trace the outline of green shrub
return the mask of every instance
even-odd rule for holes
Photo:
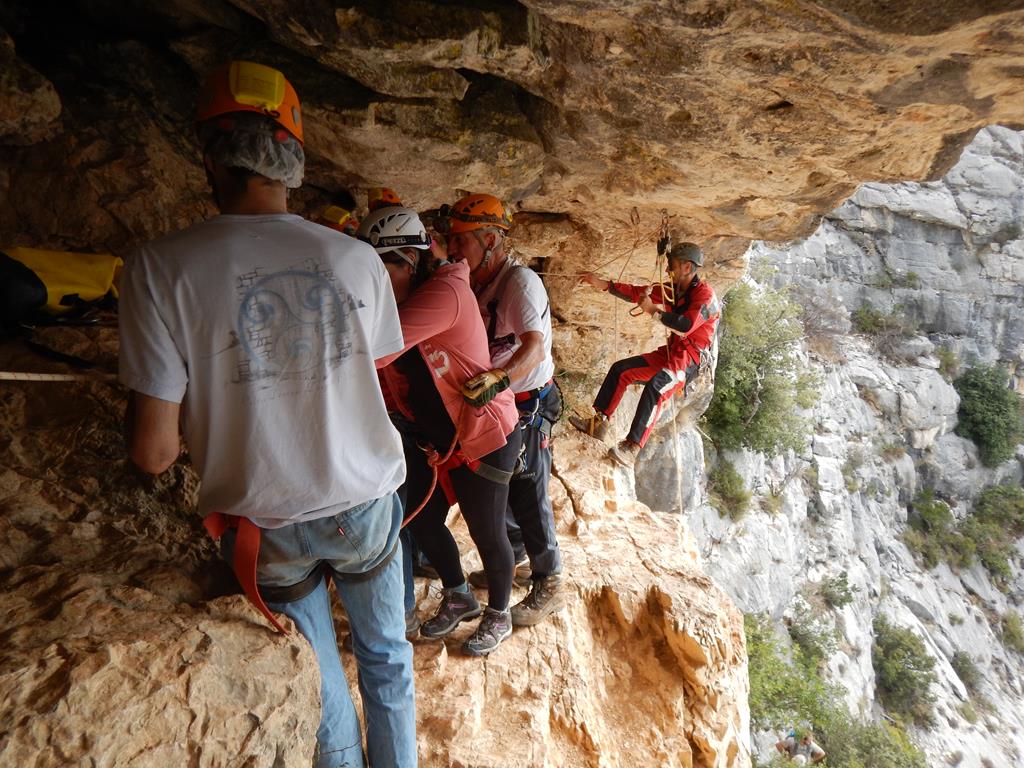
[[[986,466],[993,467],[1012,457],[1016,446],[1024,436],[1024,421],[1020,396],[1008,386],[1008,374],[998,366],[986,367],[971,367],[952,383],[961,397],[958,415],[957,434],[972,440],[978,447],[981,460]]]
[[[716,507],[722,516],[728,515],[734,521],[740,520],[747,512],[751,498],[751,494],[744,485],[742,477],[736,470],[733,464],[720,456],[717,464],[710,472],[708,476],[708,485],[712,505]]]
[[[955,568],[969,567],[976,558],[986,567],[997,586],[1005,589],[1012,575],[1010,560],[1015,554],[1014,540],[1024,535],[1024,490],[1017,486],[992,486],[978,495],[971,513],[956,524],[947,504],[934,498],[930,491],[923,492],[914,500],[908,520],[910,527],[902,536],[904,543],[919,556],[926,567],[934,569],[943,559]]]
[[[960,363],[958,358],[953,350],[947,347],[940,347],[936,349],[936,355],[939,361],[939,373],[948,381],[952,381],[956,376],[959,370]]]
[[[851,322],[855,330],[860,333],[867,334],[877,334],[887,330],[889,326],[889,316],[878,310],[870,304],[864,303],[851,313]]]
[[[914,552],[920,556],[925,567],[934,568],[943,560],[959,565],[969,566],[973,558],[973,549],[962,541],[963,537],[958,531],[952,514],[948,505],[943,501],[935,498],[931,491],[925,490],[913,500],[908,521],[910,528],[903,536],[904,543]]]
[[[807,609],[799,609],[789,621],[787,626],[788,632],[793,642],[800,652],[799,657],[809,668],[818,668],[837,650],[837,644],[834,629],[825,623],[818,621]]]
[[[925,727],[933,722],[934,695],[930,691],[930,686],[937,679],[933,670],[936,661],[927,652],[921,639],[910,630],[890,624],[884,616],[876,616],[873,625],[875,636],[872,648],[872,661],[876,676],[876,689],[879,700],[892,716],[904,720],[908,720]]]
[[[1013,610],[1009,610],[1001,617],[1002,641],[1005,647],[1020,653],[1024,654],[1024,628],[1020,615]]]
[[[979,721],[979,716],[972,702],[968,700],[960,703],[957,708],[961,715],[971,724],[975,724]]]
[[[1024,535],[1024,490],[1018,486],[1001,485],[991,487],[983,491],[976,499],[971,513],[960,523],[959,530],[967,544],[966,548],[975,553],[1000,588],[1006,587],[1012,575],[1009,561],[1015,554],[1014,540]]]
[[[960,650],[956,650],[950,660],[952,668],[973,697],[979,693],[982,680],[981,672],[969,654]]]
[[[797,411],[813,406],[818,397],[816,378],[803,370],[797,355],[803,330],[798,314],[799,308],[780,292],[768,289],[755,292],[749,284],[739,283],[727,295],[722,320],[719,356],[715,378],[714,396],[704,417],[708,432],[718,447],[728,449],[746,448],[773,456],[790,449],[800,450],[805,446],[810,433],[810,422]]]
[[[900,731],[886,724],[862,723],[853,719],[842,703],[845,693],[839,687],[826,683],[821,676],[799,660],[795,663],[787,659],[766,617],[747,614],[744,618],[749,666],[751,723],[754,729],[772,729],[782,733],[798,723],[808,723],[813,728],[816,740],[828,754],[827,764],[833,768],[926,768],[924,756]],[[795,649],[798,659],[801,650]]]
[[[850,603],[854,598],[854,594],[858,591],[858,587],[851,587],[848,582],[848,573],[844,571],[838,575],[824,580],[819,587],[821,597],[830,608],[838,609]]]

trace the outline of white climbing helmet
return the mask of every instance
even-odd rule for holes
[[[358,231],[358,238],[372,245],[380,256],[393,251],[415,269],[416,263],[401,249],[408,248],[426,250],[430,248],[432,241],[417,213],[412,209],[400,206],[389,206],[372,211],[362,222]]]

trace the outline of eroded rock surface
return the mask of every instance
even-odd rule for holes
[[[216,597],[231,586],[193,511],[196,478],[181,464],[150,484],[127,467],[118,428],[124,397],[112,383],[17,383],[0,390],[2,465],[0,469],[0,595],[5,612],[0,651],[0,763],[57,766],[95,761],[96,766],[309,766],[319,712],[319,680],[312,652],[297,636],[277,637],[241,596]],[[669,515],[656,515],[633,499],[631,479],[615,472],[594,440],[566,434],[556,448],[559,477],[552,485],[570,588],[570,608],[535,628],[519,631],[487,660],[464,658],[457,649],[472,627],[467,623],[445,643],[416,642],[415,658],[421,766],[586,766],[644,764],[729,768],[749,765],[745,648],[740,613],[700,569],[695,544]],[[53,329],[42,336],[53,347],[95,359],[109,369],[115,340],[113,329]],[[49,368],[15,344],[0,346],[5,369]],[[421,611],[434,610],[438,596],[419,581]],[[464,553],[474,552],[462,523],[458,523]]]

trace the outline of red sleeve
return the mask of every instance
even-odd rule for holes
[[[634,285],[609,281],[608,292],[620,298],[637,304],[647,293],[650,288],[650,285]]]
[[[680,335],[686,336],[692,333],[698,328],[717,317],[717,310],[713,291],[707,283],[701,282],[696,287],[687,310],[682,313],[664,312],[661,316],[661,323]]]

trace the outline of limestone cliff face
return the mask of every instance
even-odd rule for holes
[[[839,610],[817,607],[819,624],[838,632],[839,648],[828,661],[829,675],[845,687],[852,713],[878,713],[871,659],[872,617],[880,613],[920,634],[936,661],[936,726],[912,734],[934,763],[973,767],[1020,764],[1024,751],[1022,711],[1024,658],[1001,642],[1000,616],[1020,608],[1024,595],[1023,542],[1004,591],[997,590],[980,564],[959,572],[944,564],[932,570],[921,566],[901,540],[911,499],[926,487],[950,502],[957,519],[966,515],[979,492],[997,482],[1021,483],[1024,448],[999,468],[985,469],[972,442],[954,434],[959,397],[939,371],[938,347],[953,350],[962,364],[998,362],[1019,374],[1022,361],[1021,214],[1024,197],[1024,134],[999,127],[982,131],[943,180],[928,184],[864,185],[806,240],[786,246],[755,243],[750,259],[806,305],[832,313],[815,327],[806,365],[822,377],[822,399],[813,414],[815,433],[806,452],[767,462],[757,454],[730,455],[757,499],[750,514],[737,524],[704,503],[702,458],[696,434],[684,432],[678,446],[695,463],[686,465],[687,526],[699,542],[707,570],[744,611],[767,612],[779,623],[815,600],[819,583],[845,571],[855,591],[853,603]],[[865,303],[903,317],[915,331],[888,339],[848,335],[848,314]],[[660,510],[672,508],[674,497],[664,498],[663,478],[675,472],[670,444],[654,450],[638,473],[640,496]],[[955,652],[967,653],[982,674],[981,694],[990,702],[975,723],[966,718],[969,693],[949,662]],[[773,737],[756,739],[755,752],[769,753]],[[769,511],[773,494],[781,503],[776,514]]]

